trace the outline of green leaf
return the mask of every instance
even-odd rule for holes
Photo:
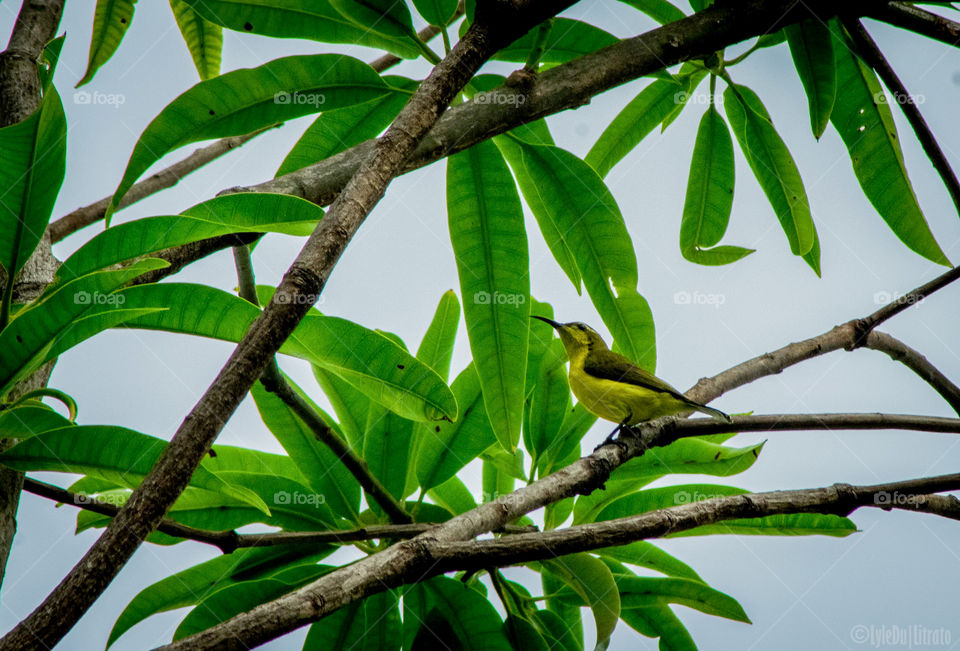
[[[724,93],[725,110],[741,149],[783,228],[793,254],[801,256],[811,251],[816,234],[807,197],[800,174],[792,157],[773,125],[768,113],[757,95],[745,86],[729,85]]]
[[[460,416],[456,422],[440,422],[427,429],[419,444],[416,465],[417,479],[422,489],[426,491],[440,485],[455,475],[458,471],[497,441],[487,416],[478,375],[472,362],[452,383],[451,388],[460,409]]]
[[[400,648],[402,637],[398,598],[395,592],[388,590],[350,603],[311,625],[302,649],[306,651],[326,651],[330,649],[349,649],[357,651],[389,651]]]
[[[64,34],[59,37],[53,39],[46,44],[39,60],[37,70],[41,88],[41,93],[45,96],[51,87],[54,74],[59,60],[66,35]]]
[[[557,617],[549,619],[554,627],[558,618],[562,624],[563,638],[578,651],[584,649],[582,613],[579,607],[571,606],[564,600],[556,597],[567,585],[564,579],[550,572],[541,569],[540,573],[543,593],[546,597],[547,611]]]
[[[154,163],[167,153],[184,145],[202,140],[246,134],[263,127],[324,110],[330,110],[368,101],[386,95],[390,90],[376,72],[365,63],[342,54],[319,54],[278,58],[256,68],[236,70],[195,85],[168,104],[148,126],[138,140],[119,186],[109,206],[108,213],[115,211],[121,199],[137,179]]]
[[[339,426],[351,447],[355,450],[362,450],[362,444],[367,418],[367,414],[371,407],[371,400],[365,395],[340,377],[314,364],[311,367],[315,378],[332,406],[339,420]]]
[[[605,177],[613,167],[631,151],[655,128],[685,104],[689,96],[705,75],[705,71],[689,67],[681,70],[679,77],[685,85],[679,88],[675,83],[662,80],[654,80],[628,104],[606,128],[584,159],[601,177]]]
[[[329,448],[318,441],[311,430],[275,395],[266,391],[259,381],[252,387],[251,392],[264,423],[277,439],[309,484],[316,492],[325,496],[326,502],[333,512],[349,519],[357,515],[359,507],[360,487],[356,480]],[[288,381],[306,400],[310,401],[288,377]],[[324,413],[313,405],[323,417]]]
[[[175,216],[154,216],[123,223],[101,232],[84,244],[61,265],[57,272],[58,279],[65,281],[121,262],[180,245],[230,233],[247,232],[274,232],[297,236],[309,235],[323,216],[323,210],[314,203],[289,195],[266,193],[240,193],[221,196],[196,205]]]
[[[455,474],[444,482],[428,491],[430,498],[440,506],[448,510],[451,514],[456,515],[476,508],[477,504],[469,490]]]
[[[0,129],[0,187],[4,188],[0,201],[0,263],[7,274],[7,278],[14,278],[35,250],[46,228],[65,175],[66,145],[66,121],[60,97],[51,84],[37,110],[21,122]]]
[[[559,264],[576,264],[577,273],[565,269],[569,278],[581,277],[596,309],[613,335],[615,349],[652,372],[656,359],[653,318],[647,302],[636,290],[638,280],[637,263],[631,239],[616,201],[600,177],[582,160],[565,150],[550,146],[537,146],[504,138],[497,141],[510,160],[524,197],[538,222],[550,249]]]
[[[717,246],[727,229],[733,201],[735,171],[732,141],[726,124],[712,104],[701,118],[691,162],[680,232],[680,246],[683,257],[692,262],[707,265],[720,265],[732,263],[755,250],[732,246]]]
[[[830,30],[820,20],[806,20],[788,26],[784,29],[793,61],[807,96],[811,127],[815,138],[820,139],[829,121],[837,95],[837,78]]]
[[[660,638],[659,648],[665,651],[697,651],[697,647],[689,632],[669,606],[665,605],[658,605],[647,607],[624,610],[621,615],[621,619],[629,626],[644,635]]]
[[[542,565],[552,573],[560,577],[592,610],[597,632],[597,648],[606,648],[620,615],[621,607],[620,595],[613,575],[607,566],[599,559],[589,554],[579,553],[543,561]]]
[[[426,20],[428,24],[440,27],[447,25],[453,17],[457,8],[457,0],[413,0],[413,3],[421,17]]]
[[[316,163],[379,135],[396,117],[409,98],[409,93],[397,91],[354,106],[324,112],[310,125],[287,155],[277,172],[277,177]],[[415,90],[419,82],[401,77],[386,77],[390,86],[410,91]]]
[[[98,272],[68,282],[51,285],[39,299],[18,311],[9,325],[0,332],[0,395],[6,393],[14,383],[59,353],[99,330],[86,327],[80,323],[82,317],[92,317],[115,312],[113,321],[91,320],[92,324],[109,327],[119,321],[144,313],[131,311],[114,290],[144,272],[167,266],[166,262],[154,259],[146,259],[119,270]]]
[[[13,408],[0,411],[0,438],[24,439],[40,433],[73,425],[67,418],[39,402],[30,400]]]
[[[457,648],[468,651],[511,650],[510,645],[502,630],[502,620],[489,600],[472,588],[460,581],[441,576],[411,586],[404,594],[404,648]]]
[[[268,576],[290,565],[317,561],[330,554],[335,548],[331,546],[293,544],[271,547],[240,549],[231,554],[216,557],[165,578],[140,591],[128,604],[113,626],[107,643],[108,647],[133,626],[154,614],[197,604],[214,591],[240,582]]]
[[[372,474],[378,478],[390,494],[399,500],[404,497],[407,478],[411,471],[413,442],[413,422],[400,417],[379,405],[370,405],[364,436],[362,452],[363,458]],[[379,505],[369,498],[367,500],[374,512],[383,513]]]
[[[195,11],[191,7],[185,0],[170,0],[170,5],[183,38],[189,50],[195,66],[201,79],[205,80],[218,76],[220,72],[222,43],[222,30],[220,26],[208,21]]]
[[[563,346],[559,339],[554,339],[553,344],[540,359],[537,380],[532,388],[528,420],[524,440],[527,451],[537,460],[552,447],[556,444],[566,416],[571,407],[570,388],[567,380],[566,357]]]
[[[547,36],[540,62],[546,64],[561,64],[616,43],[618,39],[611,34],[588,23],[566,18],[558,17],[553,19],[553,24]],[[524,63],[536,41],[539,26],[535,27],[505,48],[497,52],[491,59]]]
[[[621,604],[624,609],[640,608],[666,603],[683,605],[712,615],[750,624],[750,620],[738,602],[728,595],[712,588],[698,580],[672,577],[668,578],[615,575],[620,592]]]
[[[405,2],[394,0],[330,0],[332,6],[344,16],[358,26],[401,41],[407,39],[416,40],[417,36],[412,21],[412,17]]]
[[[743,472],[751,467],[758,457],[763,448],[765,442],[738,448],[718,444],[693,437],[678,440],[664,447],[652,448],[639,457],[633,458],[615,470],[610,477],[610,481],[634,481],[675,473],[712,475],[717,476],[731,476]]]
[[[452,392],[434,371],[381,334],[344,319],[323,316],[315,312],[307,315],[281,348],[281,352],[303,358],[339,376],[372,399],[408,419],[422,421],[457,418],[457,407]],[[142,285],[123,290],[126,308],[164,306],[170,309],[130,321],[124,326],[185,333],[238,342],[261,310],[243,299],[207,286],[173,283]]]
[[[450,235],[457,264],[466,326],[488,416],[499,443],[511,452],[519,442],[524,396],[523,380],[525,373],[529,312],[529,267],[526,235],[520,201],[506,164],[494,144],[483,142],[449,158],[447,172],[447,202]]]
[[[454,290],[448,290],[442,296],[432,319],[417,351],[416,358],[431,367],[445,382],[449,376],[449,372],[460,315],[460,305]]]
[[[606,548],[596,551],[602,557],[610,558],[626,563],[654,570],[670,576],[689,579],[697,581],[702,581],[699,575],[688,565],[650,542],[640,540],[626,545]]]
[[[71,426],[42,433],[25,440],[0,455],[3,464],[14,469],[26,471],[44,470],[97,476],[128,488],[136,488],[154,465],[167,445],[167,441],[125,428],[113,426]],[[232,487],[214,473],[200,465],[191,477],[190,485],[214,492],[219,492],[254,506],[269,515],[269,510],[264,502],[249,490]]]
[[[184,0],[207,20],[239,32],[284,38],[300,38],[323,42],[352,44],[387,50],[404,58],[416,58],[420,52],[418,47],[408,39],[398,39],[386,37],[379,32],[357,24],[336,10],[329,0]]]
[[[848,149],[854,172],[867,198],[897,237],[910,249],[935,263],[950,266],[949,262],[930,230],[918,202],[906,170],[897,132],[889,106],[874,72],[858,60],[846,43],[838,38],[834,48],[838,92],[830,119]]]
[[[300,565],[287,568],[274,574],[270,577],[240,583],[222,588],[203,599],[182,621],[174,633],[173,639],[178,640],[216,625],[230,618],[283,595],[314,581],[335,568],[323,565]]]
[[[666,0],[620,0],[623,2],[646,14],[661,24],[665,24],[686,18],[684,12]]]
[[[571,456],[579,457],[581,440],[596,421],[597,417],[586,410],[580,403],[566,413],[560,432],[555,441],[542,456],[538,465],[538,472],[544,476],[563,466],[563,462]]]
[[[127,29],[132,21],[136,0],[97,0],[94,16],[94,23],[88,60],[87,69],[82,79],[77,84],[77,88],[89,82],[100,67],[110,59],[118,47]]]
[[[537,610],[533,615],[533,620],[538,629],[548,642],[549,648],[555,651],[582,651],[582,645],[578,643],[575,633],[568,627],[566,622],[557,614],[548,610]]]

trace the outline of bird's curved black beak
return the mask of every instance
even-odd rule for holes
[[[548,318],[535,315],[531,315],[531,318],[537,319],[546,323],[552,326],[553,328],[558,329],[561,327],[561,324]]]

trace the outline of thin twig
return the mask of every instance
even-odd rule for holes
[[[367,496],[379,505],[394,524],[406,524],[414,522],[400,504],[370,470],[367,465],[336,432],[332,430],[316,411],[292,386],[282,374],[274,357],[266,367],[260,379],[265,389],[274,394],[290,408],[313,433],[316,439],[332,451],[348,471],[355,477]],[[240,297],[260,307],[249,248],[245,245],[233,247],[234,257],[238,278],[238,292]]]
[[[909,122],[919,142],[945,185],[959,215],[960,213],[960,182],[936,139],[925,120],[915,100],[891,66],[882,52],[859,20],[844,18],[843,22],[852,39],[856,51],[871,68],[875,70],[892,94],[892,98]]]
[[[872,330],[866,339],[863,347],[883,352],[893,359],[902,363],[913,371],[939,393],[950,405],[959,416],[960,414],[960,388],[952,382],[920,353],[903,342],[882,331]]]

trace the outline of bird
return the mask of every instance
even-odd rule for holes
[[[593,328],[581,322],[559,323],[544,316],[531,316],[550,325],[557,331],[569,359],[568,381],[573,393],[586,410],[604,419],[618,424],[602,445],[611,442],[618,432],[639,423],[660,417],[690,411],[698,411],[725,422],[731,422],[730,416],[719,410],[689,399],[669,384],[643,369],[624,356],[610,350],[602,338]]]

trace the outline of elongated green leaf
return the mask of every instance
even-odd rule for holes
[[[670,576],[685,578],[697,581],[702,581],[699,575],[688,565],[650,542],[644,541],[638,541],[625,545],[597,550],[601,557],[615,559],[623,563],[628,563],[657,571]]]
[[[440,485],[430,489],[428,493],[431,499],[443,508],[447,509],[451,514],[456,515],[471,510],[477,506],[475,499],[462,481],[455,474]]]
[[[566,356],[560,339],[556,339],[539,361],[538,380],[532,388],[529,413],[525,435],[525,447],[536,461],[555,444],[561,431],[565,417],[571,408],[570,388],[567,379]]]
[[[303,646],[303,651],[326,651],[330,649],[349,649],[357,651],[389,651],[400,648],[402,636],[397,594],[392,591],[385,591],[351,603],[319,621],[312,624]]]
[[[199,75],[202,80],[210,79],[220,74],[222,42],[222,29],[219,25],[209,22],[191,8],[189,4],[183,0],[170,0],[170,4],[182,36],[187,46]]]
[[[124,261],[176,246],[229,233],[246,232],[275,232],[299,236],[309,235],[323,216],[323,210],[314,203],[289,195],[264,193],[240,193],[218,197],[189,208],[182,215],[149,217],[123,223],[99,233],[83,245],[61,265],[57,272],[58,278],[63,281]]]
[[[592,609],[597,631],[597,648],[606,648],[620,615],[621,607],[620,595],[613,575],[609,569],[602,561],[591,555],[582,553],[563,556],[555,559],[543,561],[543,566],[563,580]]]
[[[133,317],[143,312],[130,312],[129,306],[125,306],[114,290],[130,280],[147,271],[166,266],[166,262],[154,259],[146,259],[119,270],[94,273],[66,283],[58,283],[49,287],[40,299],[17,312],[13,320],[0,334],[0,395],[6,392],[19,378],[23,377],[65,348],[63,345],[57,346],[58,339],[65,338],[71,345],[79,341],[78,336],[90,336],[95,333],[85,327],[75,329],[71,326],[85,316],[92,316],[121,309],[120,318]],[[108,328],[116,322],[108,320],[98,322]]]
[[[459,643],[456,647],[465,651],[510,650],[510,645],[502,630],[502,621],[490,601],[471,587],[457,580],[439,576],[413,586],[404,594],[404,648],[444,648]]]
[[[449,388],[434,371],[381,334],[346,320],[309,313],[283,346],[281,352],[306,359],[341,377],[372,399],[410,420],[425,421],[457,418],[456,402]],[[200,285],[165,283],[158,285],[142,285],[122,290],[126,308],[164,306],[169,310],[128,321],[125,327],[165,330],[238,342],[259,313],[256,307],[244,300],[220,290]]]
[[[332,6],[346,18],[351,21],[357,26],[400,41],[407,40],[416,40],[416,32],[413,26],[412,17],[405,2],[394,0],[330,0]]]
[[[323,565],[297,565],[282,570],[269,577],[240,583],[222,588],[203,599],[181,622],[174,634],[173,639],[178,640],[211,627],[260,604],[277,598],[313,581],[335,568]]]
[[[41,93],[45,95],[51,87],[53,78],[61,53],[65,38],[65,33],[59,37],[55,38],[47,43],[38,62],[38,66],[37,70],[41,88]]]
[[[745,86],[729,85],[724,93],[725,109],[732,128],[742,151],[760,185],[768,199],[787,237],[792,253],[801,257],[813,248],[816,231],[811,215],[806,193],[799,172],[793,159],[773,125],[768,113],[757,95]]]
[[[442,295],[430,324],[416,353],[418,359],[431,367],[445,382],[448,378],[453,351],[460,315],[460,305],[454,290],[449,290]]]
[[[684,12],[666,0],[620,0],[646,14],[661,24],[665,24],[683,19],[685,16]]]
[[[463,467],[496,442],[485,408],[479,378],[472,362],[452,383],[451,388],[460,409],[460,418],[455,422],[440,422],[427,429],[419,445],[416,466],[417,479],[424,491],[438,486],[452,477]]]
[[[509,157],[520,187],[556,260],[562,265],[574,262],[595,307],[613,335],[615,349],[652,372],[656,359],[653,319],[647,302],[636,290],[638,280],[636,256],[621,213],[610,191],[592,168],[573,154],[557,147],[531,145],[516,140],[500,139],[498,144]],[[574,274],[568,271],[567,275],[573,279]]]
[[[197,604],[214,591],[244,581],[268,576],[290,565],[317,561],[330,554],[334,547],[294,544],[272,547],[241,549],[231,554],[217,557],[169,576],[143,589],[130,601],[113,626],[107,643],[108,647],[133,626],[154,614]]]
[[[371,400],[365,395],[340,377],[314,364],[312,370],[315,378],[330,402],[339,420],[339,426],[351,447],[355,450],[362,450],[362,442],[367,419],[367,414],[371,407]]]
[[[259,381],[252,387],[251,392],[264,423],[274,435],[310,485],[318,494],[322,494],[333,512],[348,518],[355,517],[359,510],[360,487],[356,480],[330,449],[318,441],[311,430],[275,395],[266,391]]]
[[[691,162],[680,232],[680,246],[683,257],[692,262],[708,265],[721,265],[731,263],[751,253],[753,249],[731,246],[717,246],[727,229],[733,201],[735,171],[732,141],[726,124],[712,104],[701,119]]]
[[[676,441],[664,447],[650,449],[643,455],[630,460],[615,470],[611,475],[611,481],[623,481],[634,482],[639,479],[677,473],[692,474],[703,474],[717,476],[730,476],[741,473],[751,467],[763,449],[764,442],[748,446],[737,448],[693,438],[684,438]]]
[[[580,443],[584,436],[596,421],[597,417],[586,410],[580,403],[568,411],[564,419],[560,432],[555,440],[542,456],[537,468],[541,476],[548,474],[563,466],[563,462],[572,456],[579,457]]]
[[[206,19],[235,31],[284,38],[299,38],[331,43],[349,43],[387,50],[404,58],[416,58],[420,50],[408,39],[398,39],[386,37],[379,32],[357,24],[336,10],[329,0],[185,0],[196,11]]]
[[[45,470],[97,476],[128,488],[136,488],[156,462],[168,442],[121,426],[73,426],[44,432],[19,443],[0,455],[0,460],[6,466],[20,470]],[[269,514],[266,504],[251,491],[231,486],[201,465],[192,475],[190,485],[214,492],[220,492],[252,505]]]
[[[413,0],[413,3],[419,13],[429,24],[437,26],[446,26],[457,10],[457,0]]]
[[[562,633],[568,644],[572,644],[575,649],[580,650],[584,649],[583,626],[581,611],[579,607],[571,606],[562,599],[555,597],[566,585],[565,581],[551,572],[541,570],[540,572],[544,595],[546,595],[547,612],[555,615],[556,619],[551,618],[554,627],[558,619],[562,624]]]
[[[277,172],[277,176],[284,175],[320,161],[377,136],[392,122],[409,98],[408,93],[392,92],[381,97],[353,106],[324,112],[310,125],[287,155]],[[418,82],[400,77],[385,78],[391,86],[414,90]]]
[[[656,605],[660,603],[671,603],[687,606],[708,614],[746,623],[751,623],[740,604],[730,596],[708,586],[701,581],[675,577],[665,578],[615,575],[620,593],[622,608],[627,609]]]
[[[681,70],[679,77],[684,85],[679,87],[674,83],[662,80],[654,80],[630,102],[607,127],[584,159],[601,177],[605,177],[611,169],[631,151],[658,125],[683,106],[691,93],[707,73],[690,67]]]
[[[48,224],[53,207],[64,179],[66,154],[66,122],[61,100],[54,87],[50,84],[38,110],[19,123],[0,129],[0,246],[0,263],[10,279],[16,275],[36,248]]]
[[[625,609],[620,618],[629,626],[644,635],[660,638],[659,647],[665,651],[697,651],[697,647],[689,632],[669,606],[665,605],[657,605],[649,607]]]
[[[398,499],[403,499],[412,462],[413,438],[413,422],[400,417],[379,405],[371,405],[363,439],[363,458],[372,474],[378,478],[391,495]],[[371,508],[378,513],[382,513],[380,506],[368,498]]]
[[[338,54],[320,54],[278,58],[256,68],[236,70],[194,85],[166,106],[141,134],[108,211],[112,212],[130,187],[149,167],[167,153],[181,146],[201,140],[245,134],[266,126],[323,110],[330,110],[364,102],[383,96],[389,92],[388,87],[370,66],[356,59]]]
[[[528,250],[521,205],[507,165],[493,143],[484,142],[451,157],[448,162],[447,181],[447,205],[451,240],[456,258],[466,325],[487,413],[496,436],[503,448],[512,452],[520,438],[530,303]]]
[[[560,64],[611,45],[619,40],[616,37],[603,30],[588,23],[566,18],[559,17],[553,19],[553,23],[545,41],[543,53],[540,58],[540,63],[551,64]],[[535,27],[526,34],[495,54],[492,59],[525,63],[536,40],[539,27]]]
[[[110,59],[118,47],[127,29],[132,21],[136,0],[97,0],[87,68],[83,78],[78,82],[77,87],[81,86],[89,82],[100,67]]]
[[[867,198],[897,237],[910,249],[935,263],[949,266],[949,262],[930,230],[918,202],[906,170],[897,132],[889,106],[874,72],[857,59],[847,44],[835,36],[834,50],[838,92],[830,119],[848,149],[854,172]]]
[[[806,20],[788,26],[784,29],[794,63],[808,99],[810,121],[813,134],[817,140],[821,137],[829,121],[837,95],[837,82],[831,34],[828,28],[819,20]]]

